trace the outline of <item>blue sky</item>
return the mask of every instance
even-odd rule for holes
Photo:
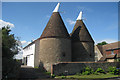
[[[67,27],[69,33],[71,33],[73,28],[75,24],[76,19],[80,11],[83,11],[83,18],[85,18],[84,22],[91,35],[95,41],[95,42],[99,42],[105,40],[110,43],[110,42],[114,42],[118,40],[118,3],[116,2],[61,2],[59,11],[66,26],[66,29]],[[33,39],[36,39],[40,37],[54,9],[57,4],[57,2],[3,2],[2,5],[2,20],[6,22],[8,22],[14,25],[11,29],[13,34],[14,32],[15,36],[20,37],[20,41],[23,43],[23,47]]]

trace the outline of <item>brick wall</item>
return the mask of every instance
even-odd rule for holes
[[[94,70],[98,69],[96,68],[101,68],[106,71],[107,71],[109,66],[113,66],[120,67],[120,63],[118,62],[63,62],[65,63],[61,63],[53,64],[51,69],[51,73],[56,75],[69,74],[75,74],[79,72],[81,72],[81,69],[82,71],[85,67],[89,67],[93,69]],[[66,74],[65,71],[68,71]]]

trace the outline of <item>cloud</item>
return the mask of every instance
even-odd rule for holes
[[[0,21],[0,29],[5,26],[5,27],[8,26],[11,28],[15,27],[14,26],[14,24],[12,24],[12,23],[1,20]]]
[[[96,40],[95,44],[100,43],[104,41],[108,43],[113,43],[118,41],[119,40],[111,39],[105,39],[97,41]]]
[[[67,22],[71,25],[75,24],[76,21],[74,21],[70,19],[66,19]]]
[[[21,41],[22,46],[23,45],[31,43],[32,42],[28,42],[24,40],[25,41]]]
[[[25,41],[21,41],[22,46],[27,45],[32,42],[28,42],[24,40]]]
[[[27,43],[27,41],[21,41],[22,45]]]

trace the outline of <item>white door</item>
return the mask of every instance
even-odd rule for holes
[[[31,66],[34,67],[34,56],[33,55],[29,55],[28,58],[28,59],[27,63],[28,61],[27,66]]]

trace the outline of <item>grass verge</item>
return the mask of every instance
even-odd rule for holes
[[[115,75],[111,74],[107,73],[109,74],[101,74],[97,75],[93,74],[89,75],[74,75],[62,76],[57,76],[54,78],[61,78],[59,79],[64,78],[70,78],[68,79],[72,78],[77,79],[83,78],[86,79],[87,78],[92,79],[103,78],[107,78],[116,77],[120,76],[120,75]]]

